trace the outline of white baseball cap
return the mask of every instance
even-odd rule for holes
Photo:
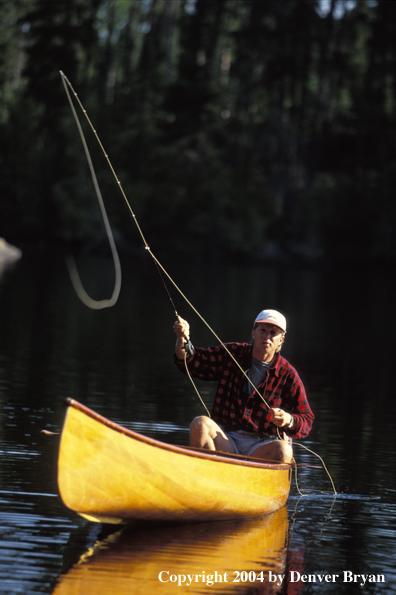
[[[261,311],[256,318],[254,323],[270,323],[277,326],[282,329],[282,331],[286,332],[286,317],[279,312],[275,310],[270,309],[266,309]]]

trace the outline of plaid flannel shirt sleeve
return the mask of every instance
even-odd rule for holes
[[[287,383],[286,381],[287,388],[281,407],[292,414],[294,418],[294,427],[287,432],[292,438],[303,438],[309,434],[314,420],[314,415],[308,401],[304,385],[296,371],[289,364]]]
[[[192,354],[187,359],[187,364],[189,372],[193,378],[209,381],[218,381],[221,379],[227,354],[225,348],[222,346],[215,346],[217,347],[203,348],[194,348],[193,356]],[[175,365],[186,375],[186,370],[184,360],[179,360],[175,355],[174,357]]]

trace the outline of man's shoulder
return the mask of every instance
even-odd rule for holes
[[[281,374],[289,373],[290,374],[298,376],[298,373],[296,369],[292,366],[288,360],[279,354],[274,366],[277,371]]]
[[[216,346],[204,348],[199,347],[195,349],[197,354],[207,355],[211,357],[217,357],[230,356],[230,355],[234,357],[239,356],[250,356],[252,349],[252,345],[249,343],[228,342]]]
[[[214,347],[205,348],[208,351],[228,351],[234,353],[248,353],[252,351],[252,344],[250,343],[230,342],[226,342],[228,343],[223,343]],[[205,349],[202,350],[205,351]]]
[[[223,360],[231,365],[236,361],[240,366],[245,367],[251,366],[250,365],[253,347],[251,343],[230,342],[219,345],[216,349],[217,353]]]
[[[244,351],[251,352],[253,347],[251,343],[231,342],[224,345],[228,346],[237,351]]]
[[[253,347],[251,343],[230,342],[225,344],[224,345],[225,350],[232,354],[234,356],[251,358]]]

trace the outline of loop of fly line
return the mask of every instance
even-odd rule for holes
[[[100,309],[112,307],[116,304],[121,290],[121,281],[122,277],[120,261],[109,221],[93,164],[83,131],[73,104],[63,73],[62,73],[62,80],[68,99],[80,136],[89,167],[96,194],[99,204],[104,224],[112,255],[115,272],[115,280],[113,292],[110,299],[96,300],[90,297],[86,291],[81,281],[74,258],[73,256],[67,256],[66,262],[72,284],[80,300],[88,307],[92,309]]]

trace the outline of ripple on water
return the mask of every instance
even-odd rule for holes
[[[61,570],[63,550],[70,537],[70,533],[78,526],[71,520],[51,514],[55,512],[58,496],[51,494],[25,493],[2,490],[0,494],[0,592],[11,593],[49,592],[49,588]]]

